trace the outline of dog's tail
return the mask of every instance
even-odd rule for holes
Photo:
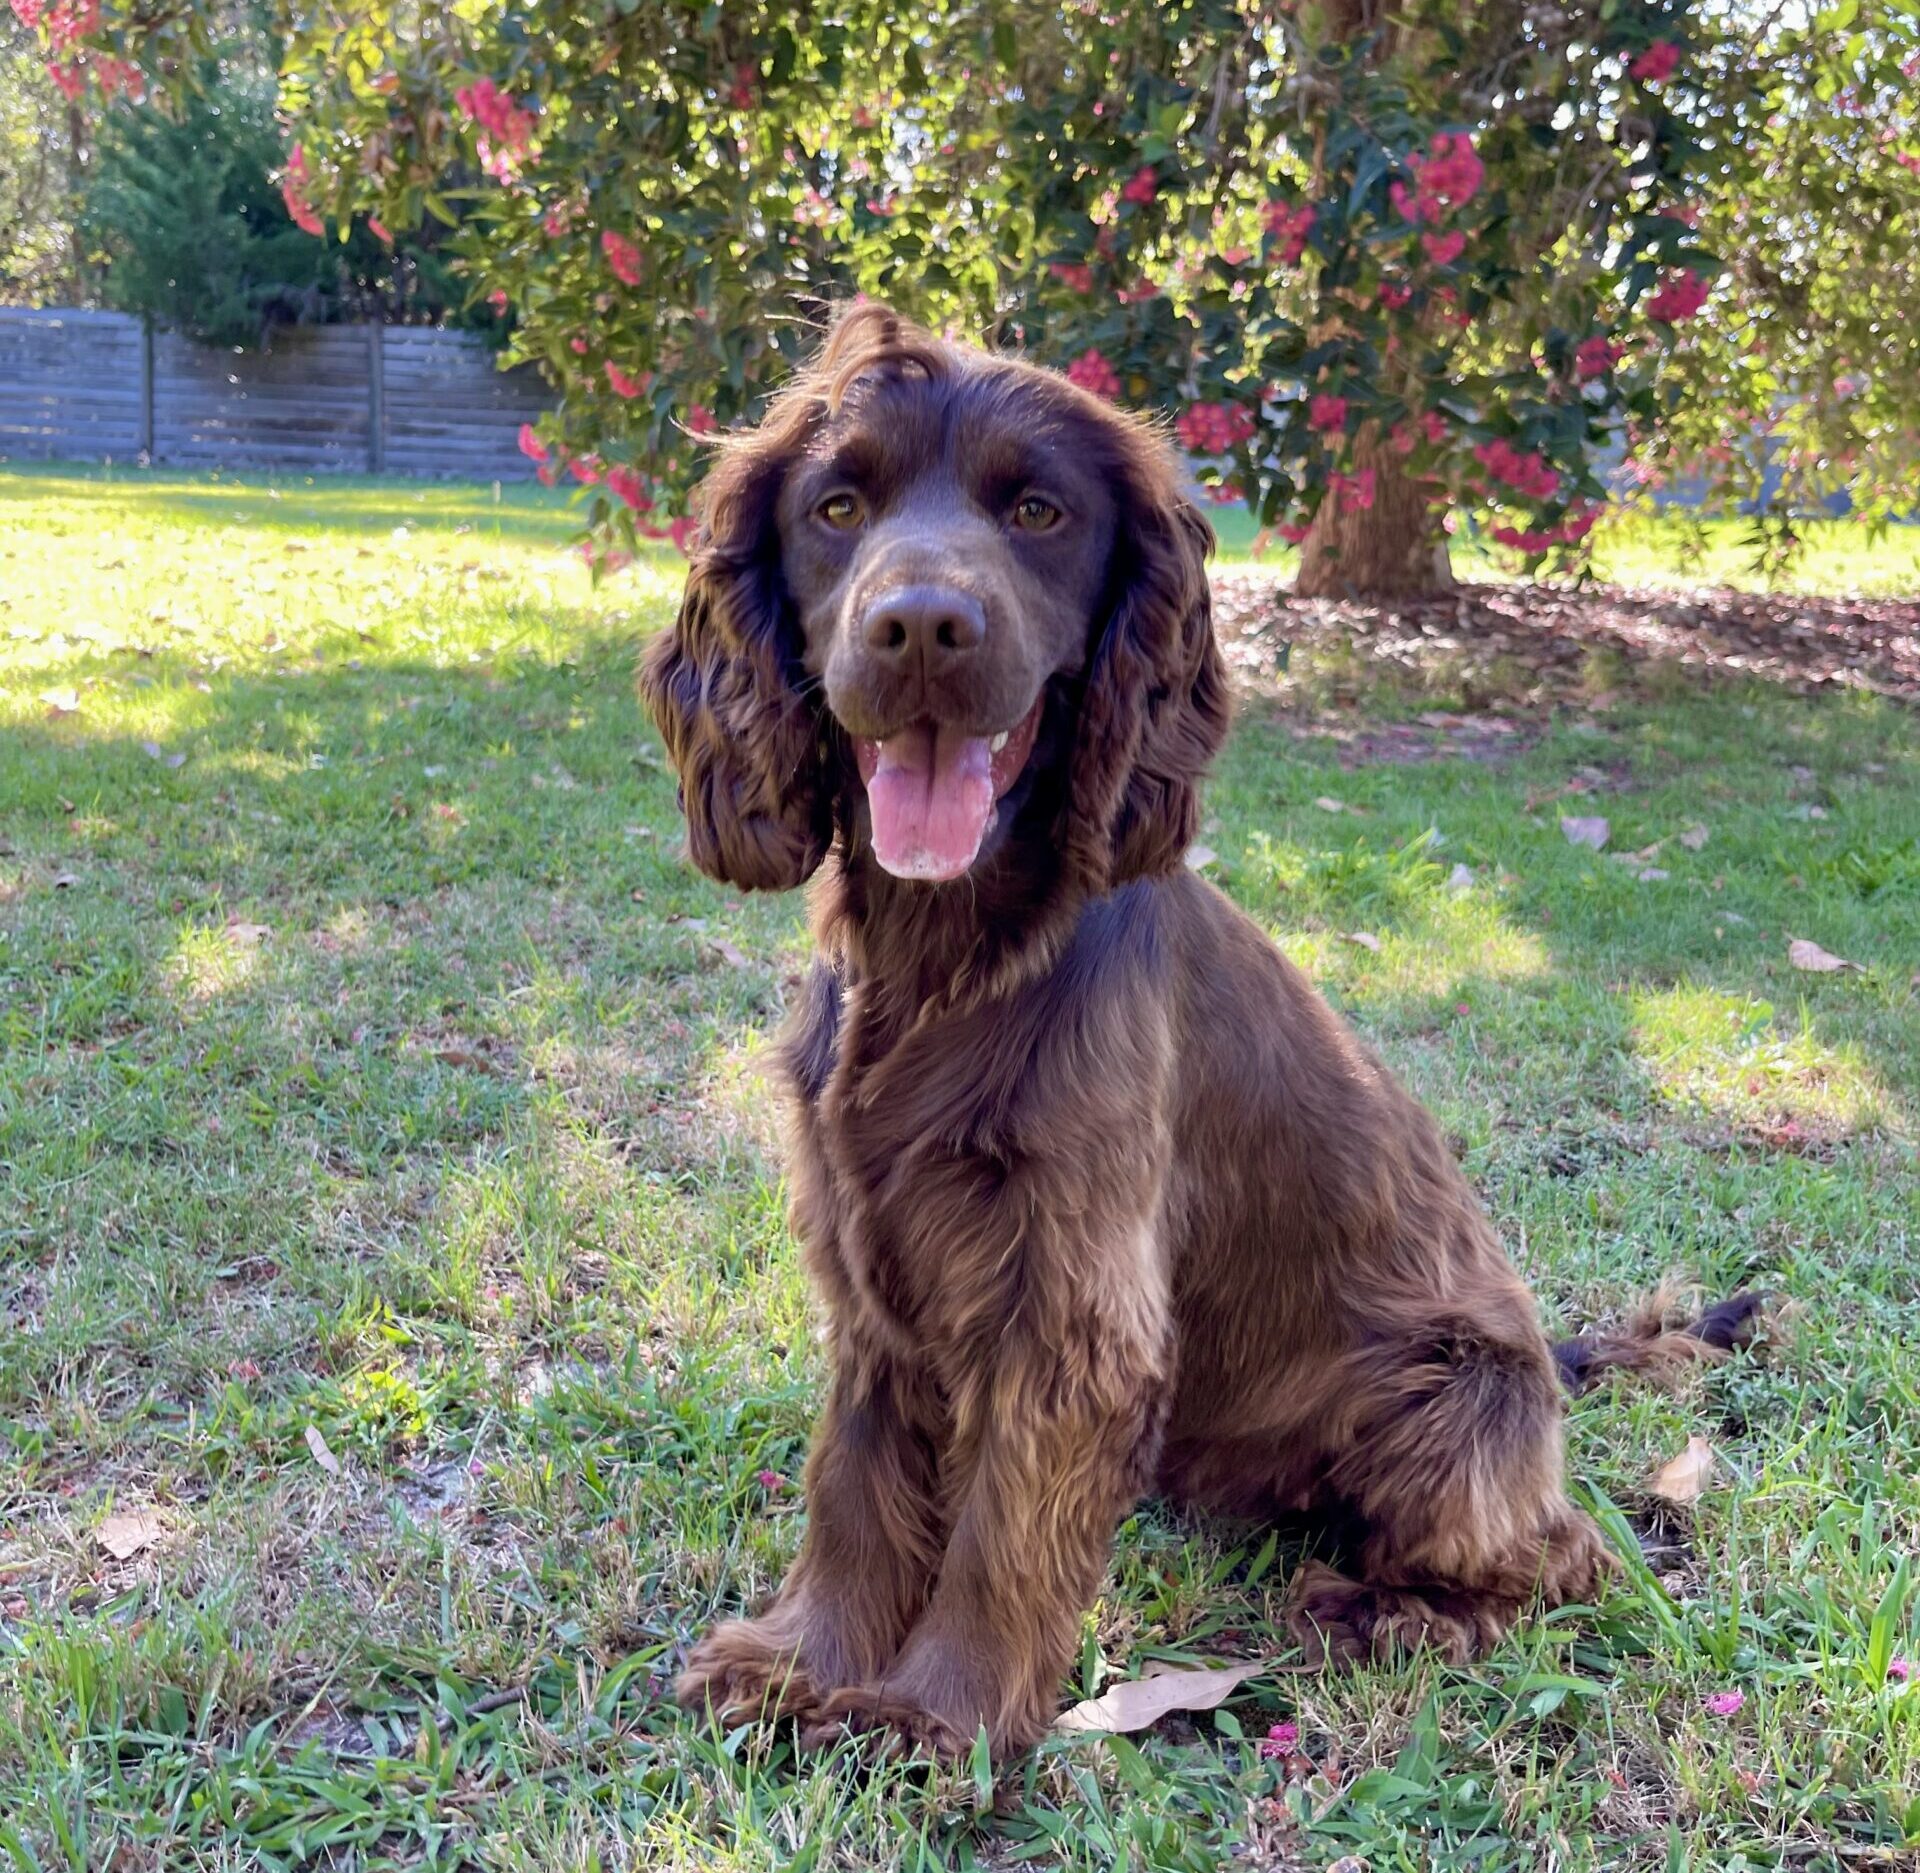
[[[1758,1329],[1765,1296],[1746,1290],[1695,1313],[1675,1287],[1662,1285],[1617,1326],[1597,1330],[1555,1343],[1551,1349],[1563,1386],[1577,1396],[1614,1372],[1629,1372],[1666,1384],[1751,1342]]]

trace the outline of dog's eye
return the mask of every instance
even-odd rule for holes
[[[859,525],[864,517],[863,505],[857,496],[848,492],[840,492],[827,497],[815,510],[817,517],[827,525],[839,530],[849,530]]]
[[[1059,507],[1040,496],[1029,495],[1022,498],[1013,511],[1014,524],[1023,531],[1042,533],[1050,530],[1058,524],[1063,516]]]

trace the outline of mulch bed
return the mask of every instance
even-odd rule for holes
[[[1717,590],[1680,593],[1594,586],[1583,589],[1514,585],[1466,585],[1439,599],[1366,602],[1294,599],[1270,576],[1232,572],[1216,579],[1216,616],[1230,662],[1250,681],[1275,670],[1283,648],[1342,645],[1413,674],[1443,670],[1470,692],[1476,681],[1508,699],[1550,702],[1580,677],[1591,652],[1610,651],[1634,666],[1666,664],[1712,676],[1742,675],[1774,682],[1802,694],[1837,685],[1909,701],[1920,700],[1920,601],[1759,595]],[[1514,697],[1515,672],[1531,672],[1541,684],[1537,697]]]

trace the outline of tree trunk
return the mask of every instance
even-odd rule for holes
[[[1323,500],[1302,548],[1302,564],[1294,590],[1298,597],[1369,598],[1433,596],[1453,588],[1445,534],[1439,523],[1441,510],[1429,503],[1426,489],[1406,474],[1403,461],[1364,432],[1354,443],[1354,468],[1374,471],[1374,500],[1366,509],[1331,494]]]

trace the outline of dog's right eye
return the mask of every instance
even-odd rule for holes
[[[823,523],[838,530],[850,530],[858,526],[864,517],[863,505],[857,496],[847,492],[839,492],[828,497],[816,507],[816,515]]]

